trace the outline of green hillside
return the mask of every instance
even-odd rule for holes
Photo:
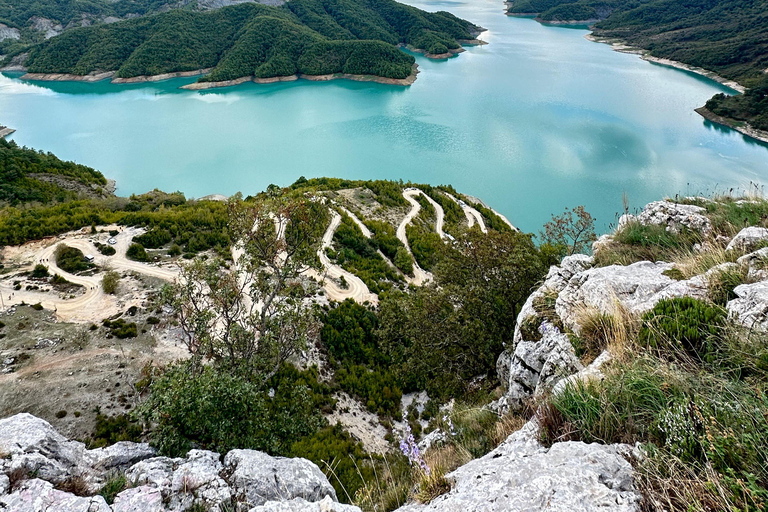
[[[245,4],[209,11],[176,10],[115,23],[72,29],[32,48],[26,65],[29,72],[86,74],[98,71],[113,71],[121,78],[213,68],[212,72],[200,81],[220,81],[252,76],[263,78],[292,75],[296,73],[313,74],[350,73],[401,79],[411,74],[414,58],[395,47],[402,44],[436,54],[460,47],[460,40],[473,39],[477,27],[448,13],[429,13],[389,0],[294,0],[282,7]]]
[[[710,70],[753,89],[747,95],[732,97],[716,96],[706,107],[719,115],[743,122],[748,122],[755,128],[768,130],[768,101],[766,97],[768,82],[765,72],[768,67],[768,5],[762,0],[694,0],[683,2],[672,0],[515,0],[508,9],[509,14],[537,13],[539,19],[546,22],[600,20],[594,26],[595,36],[620,39],[632,45],[648,50],[652,56],[671,59]]]

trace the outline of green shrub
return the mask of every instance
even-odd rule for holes
[[[67,246],[63,244],[59,244],[55,251],[56,265],[64,271],[73,274],[87,270],[94,267],[95,265],[85,260],[85,256],[79,249]]]
[[[41,264],[37,264],[34,268],[31,274],[31,277],[36,278],[45,278],[49,276],[48,267]]]
[[[123,414],[112,416],[108,416],[98,413],[96,417],[95,426],[88,444],[90,449],[108,446],[121,441],[140,442],[143,432],[143,430],[137,422],[127,414]]]
[[[104,255],[109,256],[116,254],[116,250],[113,246],[104,244],[98,244],[97,247],[100,253]]]
[[[103,321],[103,325],[109,329],[111,335],[120,339],[131,338],[138,336],[138,329],[136,323],[132,322],[128,323],[124,319],[120,318],[114,321],[106,320]]]
[[[128,487],[128,482],[124,474],[115,474],[108,479],[99,491],[99,495],[101,495],[109,505],[113,504],[116,496],[118,494]]]
[[[117,290],[120,278],[119,273],[113,271],[109,271],[104,274],[102,281],[102,287],[104,292],[108,294],[114,294]]]
[[[713,271],[708,277],[707,281],[709,298],[716,304],[723,306],[736,297],[734,290],[739,285],[744,284],[747,279],[747,275],[748,269],[746,265],[734,265],[717,271]]]
[[[132,243],[126,252],[126,257],[133,260],[143,262],[149,261],[149,256],[142,245],[137,243]]]
[[[689,297],[666,299],[661,301],[650,311],[643,316],[642,323],[638,337],[638,341],[641,345],[670,356],[682,353],[700,359],[705,359],[708,353],[714,350],[713,343],[725,323],[726,313],[723,309]]]

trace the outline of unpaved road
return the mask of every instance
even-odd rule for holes
[[[50,274],[58,274],[66,280],[83,287],[84,293],[70,299],[57,296],[54,292],[46,293],[23,290],[13,290],[9,281],[0,284],[3,306],[8,307],[24,302],[30,304],[40,303],[44,307],[55,311],[59,320],[84,322],[97,321],[116,312],[117,301],[115,297],[103,293],[101,285],[102,273],[91,276],[80,276],[71,274],[58,267],[55,260],[55,249],[61,243],[78,249],[87,255],[93,255],[95,263],[104,269],[123,271],[130,271],[172,282],[178,275],[178,269],[171,269],[133,261],[127,259],[125,253],[131,242],[133,236],[140,234],[144,231],[137,228],[126,228],[115,237],[117,242],[114,246],[117,252],[112,256],[101,255],[90,239],[92,235],[79,232],[45,240],[40,248],[35,250],[32,258],[33,264],[41,264],[47,266]]]
[[[459,200],[455,197],[447,192],[442,192],[461,207],[464,212],[468,222],[468,227],[472,228],[476,222],[479,225],[481,232],[487,234],[487,230],[481,213],[464,202]]]
[[[362,280],[358,277],[331,262],[326,253],[326,249],[332,244],[334,234],[341,222],[341,215],[331,209],[332,220],[323,237],[321,246],[317,254],[325,270],[324,274],[320,275],[315,271],[311,269],[305,272],[309,276],[322,281],[325,276],[337,279],[343,277],[349,287],[342,289],[335,281],[325,280],[324,286],[328,298],[332,300],[341,301],[351,298],[359,303],[369,302],[378,305],[378,296],[370,291]]]
[[[403,244],[411,255],[413,255],[408,242],[406,234],[406,226],[420,213],[420,206],[419,202],[415,200],[415,196],[422,193],[436,210],[436,225],[435,227],[437,234],[442,238],[446,237],[443,231],[444,217],[444,211],[441,206],[419,189],[415,188],[409,188],[403,191],[404,198],[412,205],[411,209],[399,225],[396,233],[397,237]],[[432,274],[421,268],[414,258],[414,278],[408,282],[419,287],[433,278]]]

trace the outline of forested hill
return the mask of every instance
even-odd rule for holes
[[[713,71],[753,89],[747,95],[730,98],[718,96],[706,106],[719,115],[728,117],[737,122],[747,121],[756,128],[768,131],[768,79],[765,72],[768,68],[768,3],[763,0],[652,0],[515,0],[508,7],[508,14],[536,14],[540,20],[547,22],[600,20],[593,27],[595,36],[620,39],[634,46],[648,50],[653,56],[671,59]]]
[[[13,142],[0,138],[0,206],[33,203],[43,204],[68,201],[81,197],[98,197],[110,194],[105,188],[107,181],[101,173],[89,167],[60,160],[52,154],[19,147]]]
[[[119,22],[69,30],[33,48],[26,63],[29,72],[85,75],[97,71],[116,71],[116,76],[121,78],[214,68],[202,81],[222,81],[251,76],[265,78],[303,73],[308,75],[347,73],[400,79],[411,75],[414,58],[398,50],[396,45],[403,44],[436,55],[460,48],[460,41],[475,38],[477,27],[446,12],[430,13],[390,0],[293,0],[284,6],[276,7],[248,3],[210,11],[177,10]]]

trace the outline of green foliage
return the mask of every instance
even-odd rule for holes
[[[90,449],[108,446],[121,441],[141,442],[143,430],[137,422],[127,414],[123,414],[112,416],[107,416],[98,412],[94,429],[88,444]]]
[[[141,245],[145,248],[153,249],[157,249],[167,244],[173,240],[173,237],[168,230],[161,228],[154,228],[144,234],[134,237],[133,241]]]
[[[390,224],[385,222],[373,220],[368,220],[364,222],[372,234],[371,241],[377,249],[381,251],[399,269],[406,275],[413,275],[413,259],[410,255],[405,247],[397,237],[395,228]]]
[[[322,74],[345,73],[403,79],[411,74],[415,58],[397,49],[398,44],[408,44],[431,51],[460,47],[457,39],[471,39],[474,26],[447,13],[429,13],[388,0],[377,2],[346,0],[298,0],[281,7],[254,4],[236,5],[208,11],[176,10],[105,25],[101,24],[67,31],[32,48],[26,65],[32,72],[87,74],[94,71],[113,70],[120,78],[213,68],[201,81],[220,81],[252,76],[264,78],[297,74]]]
[[[128,482],[124,474],[115,474],[108,479],[98,492],[103,497],[108,504],[113,505],[116,495],[128,487]]]
[[[706,215],[710,220],[714,229],[719,233],[726,236],[733,236],[744,227],[753,226],[763,226],[768,218],[768,201],[761,199],[726,197],[713,201],[708,201],[701,204],[707,211]]]
[[[666,226],[660,225],[644,225],[637,222],[629,222],[614,233],[613,242],[610,246],[602,248],[595,253],[595,261],[598,266],[617,264],[627,265],[639,261],[669,261],[675,254],[691,252],[694,245],[700,241],[700,236],[691,231],[684,229],[677,233],[666,230]]]
[[[86,261],[84,254],[79,249],[67,246],[64,244],[59,244],[55,251],[56,265],[64,271],[73,274],[93,268],[95,264]]]
[[[119,273],[113,271],[109,271],[104,274],[102,281],[102,287],[104,292],[108,294],[114,294],[117,290],[118,285],[120,277]]]
[[[92,185],[106,185],[106,180],[102,174],[86,166],[60,160],[50,153],[39,152],[25,147],[19,147],[15,142],[0,139],[0,203],[15,205],[35,202],[44,204],[69,201],[77,198],[79,194],[57,184],[57,180],[73,183],[85,189]]]
[[[558,216],[552,215],[552,219],[544,225],[544,231],[539,234],[543,243],[558,248],[563,256],[579,253],[590,253],[592,244],[596,239],[594,228],[594,219],[581,205],[570,210],[566,209],[564,213]]]
[[[97,243],[95,245],[100,253],[106,256],[111,256],[115,254],[116,254],[116,250],[113,246],[105,244]]]
[[[740,95],[728,96],[722,93],[716,95],[706,102],[705,108],[716,114],[740,122],[746,122],[756,129],[768,131],[768,79],[763,79],[759,84]]]
[[[490,232],[486,235],[473,230],[456,240],[455,248],[448,250],[434,270],[436,285],[422,287],[411,293],[390,293],[380,304],[379,328],[377,332],[384,351],[391,359],[390,367],[395,372],[398,383],[406,391],[426,389],[432,398],[462,395],[468,383],[474,376],[494,373],[496,360],[502,348],[502,342],[512,342],[516,315],[532,288],[543,277],[545,270],[539,252],[529,236],[514,232]]]
[[[376,244],[365,237],[360,229],[349,216],[343,215],[341,223],[334,234],[334,240],[337,249],[333,258],[345,269],[360,277],[372,293],[377,293],[387,290],[395,283],[402,281],[402,277],[384,261],[377,251]]]
[[[377,369],[373,370],[361,365],[347,364],[337,371],[335,377],[342,389],[359,398],[369,411],[379,414],[400,418],[400,404],[402,396],[402,392],[395,382],[393,374],[386,370]]]
[[[444,245],[440,236],[424,224],[409,224],[406,228],[406,236],[414,258],[420,267],[428,271],[432,269],[439,259]]]
[[[723,309],[689,297],[660,300],[654,308],[643,316],[642,324],[638,337],[638,341],[642,346],[656,350],[673,357],[677,354],[683,353],[696,358],[706,359],[708,354],[714,350],[713,343],[725,323],[726,313]]]
[[[126,252],[126,257],[133,260],[142,262],[146,262],[150,260],[150,258],[144,247],[138,243],[132,243],[129,247]]]
[[[110,330],[111,335],[120,339],[132,338],[138,336],[138,329],[136,323],[132,322],[126,322],[123,318],[119,318],[115,320],[104,319],[103,325]]]
[[[41,264],[37,264],[34,268],[31,274],[31,277],[39,279],[48,277],[50,275],[47,267]]]
[[[330,389],[317,382],[317,371],[300,372],[291,366],[284,366],[267,387],[252,382],[249,378],[210,365],[195,368],[187,361],[169,367],[151,383],[149,398],[140,407],[140,413],[156,425],[150,436],[152,441],[162,453],[172,456],[185,454],[193,445],[223,453],[235,448],[245,448],[261,450],[274,455],[288,455],[294,443],[317,432],[325,423],[319,411],[330,404]]]
[[[332,426],[321,429],[311,436],[306,437],[294,443],[290,449],[290,456],[297,457],[302,457],[312,461],[324,472],[335,489],[340,500],[345,501],[354,496],[365,481],[373,481],[375,477],[374,470],[363,448],[361,443],[357,442],[337,424]]]

